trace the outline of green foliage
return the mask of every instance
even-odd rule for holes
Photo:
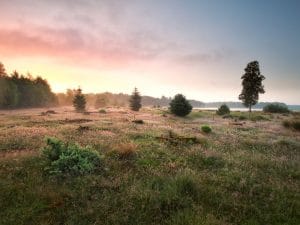
[[[171,113],[176,115],[177,116],[183,117],[187,115],[192,111],[192,107],[188,100],[186,100],[185,96],[184,96],[181,94],[176,94],[174,98],[170,103],[170,109]]]
[[[241,78],[243,79],[242,83],[243,87],[241,94],[240,93],[239,98],[247,108],[248,106],[251,113],[251,107],[257,103],[259,98],[259,94],[261,94],[265,93],[264,86],[263,87],[262,82],[265,78],[260,72],[259,65],[259,61],[253,61],[249,63],[245,69],[245,73]]]
[[[211,133],[212,131],[212,130],[209,126],[205,125],[201,127],[202,132],[207,133]]]
[[[76,144],[63,143],[62,141],[52,138],[47,138],[47,146],[43,150],[44,155],[47,159],[49,163],[47,169],[51,174],[58,175],[79,175],[89,173],[93,171],[96,167],[100,165],[100,158],[99,154],[95,151],[86,147],[86,148],[81,147]]]
[[[220,106],[217,111],[216,110],[217,115],[223,115],[230,114],[230,110],[228,106],[225,104],[224,104]]]
[[[73,105],[75,109],[77,112],[81,112],[85,111],[86,104],[86,100],[84,95],[82,94],[82,90],[79,88],[78,88],[73,100]]]
[[[273,103],[274,104],[269,104],[264,107],[263,110],[264,112],[275,113],[289,113],[289,109],[288,108],[285,104]]]
[[[140,93],[139,93],[137,88],[135,88],[131,96],[129,101],[131,110],[135,111],[139,111],[142,106],[141,103],[141,98]]]
[[[246,120],[248,118],[246,116],[242,115],[241,115],[237,118],[240,120]]]
[[[57,99],[55,95],[51,90],[48,82],[40,77],[34,78],[29,74],[26,77],[18,74],[15,70],[12,75],[8,76],[5,71],[3,64],[0,63],[0,108],[14,108],[35,107],[39,107],[53,105],[57,103]]]

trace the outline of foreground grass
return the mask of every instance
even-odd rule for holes
[[[181,119],[170,116],[165,117],[151,110],[147,110],[135,116],[144,120],[145,124],[137,125],[130,122],[134,115],[123,110],[118,112],[108,110],[106,114],[81,115],[62,112],[50,117],[36,115],[32,112],[28,112],[30,117],[3,115],[1,119],[6,122],[0,128],[1,151],[7,155],[0,160],[0,224],[148,224],[193,224],[210,225],[236,224],[240,225],[271,224],[300,224],[299,170],[300,133],[283,128],[281,124],[285,116],[255,115],[267,117],[269,120],[257,121],[247,120],[243,126],[228,125],[231,120],[216,116],[211,112],[195,112],[185,119]],[[104,156],[101,166],[92,173],[82,176],[53,177],[45,171],[45,161],[38,151],[44,146],[46,136],[54,136],[65,141],[77,142],[81,145],[89,145]],[[163,141],[159,137],[166,134],[170,130],[181,136],[196,136],[200,143]],[[22,151],[33,150],[36,154],[8,156],[10,152]],[[210,125],[213,133],[207,134],[201,132],[201,125]],[[89,128],[78,129],[81,125]],[[82,118],[89,119],[85,121],[77,120]],[[13,132],[15,138],[10,137]]]

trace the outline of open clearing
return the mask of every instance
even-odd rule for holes
[[[215,225],[234,224],[238,225],[275,224],[300,225],[300,184],[299,180],[300,132],[282,127],[282,121],[300,115],[265,114],[261,112],[254,112],[251,120],[246,119],[235,121],[240,115],[248,116],[247,112],[232,112],[233,118],[225,119],[211,111],[194,110],[186,119],[172,116],[160,109],[146,108],[135,114],[125,108],[107,108],[105,113],[92,112],[86,114],[74,113],[71,108],[56,108],[54,114],[41,113],[46,109],[0,111],[0,225],[40,224],[138,224],[199,224]],[[41,150],[46,144],[45,137],[55,137],[65,142],[77,143],[82,146],[89,145],[103,156],[101,167],[93,173],[81,176],[53,177],[45,172]],[[202,125],[209,125],[212,129],[212,133],[206,134],[201,131]],[[132,123],[133,119],[144,120],[143,124]],[[121,156],[129,150],[131,155]]]

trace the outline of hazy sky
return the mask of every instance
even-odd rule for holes
[[[54,91],[61,92],[68,88],[77,88],[79,84],[85,92],[101,92],[105,91],[130,93],[136,85],[143,95],[158,96],[172,96],[177,93],[182,93],[191,99],[206,101],[238,100],[238,96],[241,90],[241,77],[248,62],[254,60],[260,61],[261,73],[267,78],[264,82],[266,93],[260,97],[260,101],[283,101],[290,104],[300,104],[300,0],[209,0],[205,1],[197,0],[0,0],[0,60],[9,72],[15,69],[23,73],[30,72],[34,75],[41,75],[49,81]]]

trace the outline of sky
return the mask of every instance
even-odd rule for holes
[[[0,61],[5,65],[7,72],[17,71],[24,74],[29,72],[34,76],[41,76],[49,81],[53,91],[60,92],[80,86],[85,93],[96,93],[108,91],[115,93],[131,93],[136,86],[142,94],[157,97],[165,96],[170,97],[182,92],[187,98],[206,102],[217,101],[237,101],[242,88],[241,77],[247,64],[251,61],[259,60],[261,73],[267,78],[263,82],[266,93],[260,96],[260,101],[278,101],[290,104],[300,104],[300,43],[300,1],[296,0],[208,0],[57,0],[0,0]]]

